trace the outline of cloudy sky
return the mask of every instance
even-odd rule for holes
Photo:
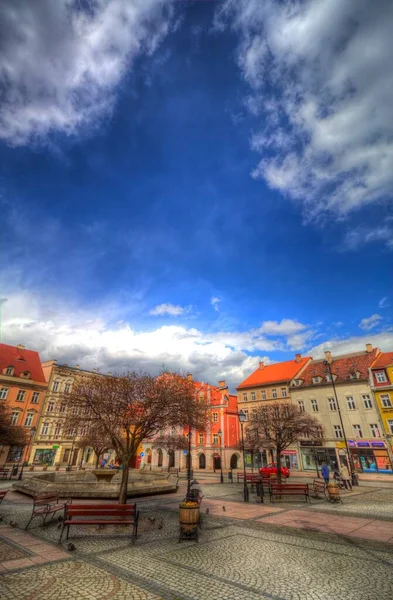
[[[225,0],[218,2],[155,0],[35,0],[3,0],[0,5],[0,161],[2,342],[39,349],[41,357],[103,370],[145,369],[154,372],[165,365],[213,383],[224,377],[233,388],[260,361],[288,360],[298,352],[320,355],[326,347],[337,353],[363,349],[366,342],[393,350],[393,227],[392,206],[393,184],[393,3],[389,0],[281,0]]]

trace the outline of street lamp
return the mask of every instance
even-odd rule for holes
[[[26,451],[27,457],[27,461],[28,463],[30,444],[31,446],[32,441],[37,430],[35,427],[31,427],[29,433],[29,438],[27,446],[27,453]],[[22,466],[18,479],[21,480],[22,480],[23,473],[25,460],[22,461]]]
[[[188,452],[187,471],[187,498],[191,498],[191,439],[192,437],[191,426],[189,426],[189,431],[187,435],[188,441]]]
[[[220,482],[221,484],[224,483],[223,473],[222,464],[222,432],[220,428],[218,431],[218,435],[220,442]]]
[[[241,410],[238,414],[239,421],[241,426],[241,438],[242,442],[243,460],[244,482],[244,491],[243,489],[244,497],[244,502],[248,502],[249,500],[249,492],[247,484],[246,473],[245,447],[244,442],[244,436],[243,425],[247,418],[246,414]]]
[[[326,359],[323,363],[326,368],[326,373],[329,374],[333,389],[336,403],[338,411],[339,417],[344,439],[344,441],[347,453],[349,466],[351,475],[352,485],[356,486],[359,485],[357,478],[355,474],[353,463],[349,448],[344,426],[342,418],[340,406],[337,395],[336,388],[334,381],[333,373],[332,372],[330,363]]]

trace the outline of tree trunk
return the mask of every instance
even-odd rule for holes
[[[120,489],[119,500],[119,504],[126,504],[127,502],[127,492],[129,473],[129,460],[128,458],[122,461],[122,476]]]
[[[277,482],[280,483],[281,483],[281,450],[278,446],[276,449],[277,457],[276,461],[277,467]]]

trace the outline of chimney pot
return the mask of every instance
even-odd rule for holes
[[[187,379],[190,381],[192,381],[193,377],[191,373],[190,372],[187,376]]]
[[[326,360],[330,363],[332,361],[331,352],[329,351],[324,351]]]
[[[366,345],[366,349],[367,353],[368,353],[372,352],[373,348],[372,344],[371,343],[367,343]]]
[[[297,363],[301,361],[301,354],[299,353],[295,355],[295,360]]]
[[[22,344],[19,344],[15,347],[19,350],[24,350],[25,348],[26,347]]]
[[[259,368],[262,369],[263,369],[265,365],[264,362],[265,361],[260,361],[259,364]]]
[[[217,383],[219,384],[219,388],[226,388],[226,382],[225,380],[221,380]]]

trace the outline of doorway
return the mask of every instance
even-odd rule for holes
[[[205,469],[206,467],[206,459],[205,454],[201,454],[199,457],[199,469]]]
[[[163,465],[163,453],[161,449],[158,449],[158,467],[162,467]]]
[[[168,451],[169,462],[168,463],[168,468],[173,468],[175,465],[175,454],[174,450],[169,450],[171,451]]]
[[[221,457],[218,455],[214,455],[213,458],[213,462],[214,470],[220,470],[221,468]]]
[[[230,466],[231,470],[239,468],[238,467],[238,456],[235,454],[234,453],[231,457],[230,462]]]

